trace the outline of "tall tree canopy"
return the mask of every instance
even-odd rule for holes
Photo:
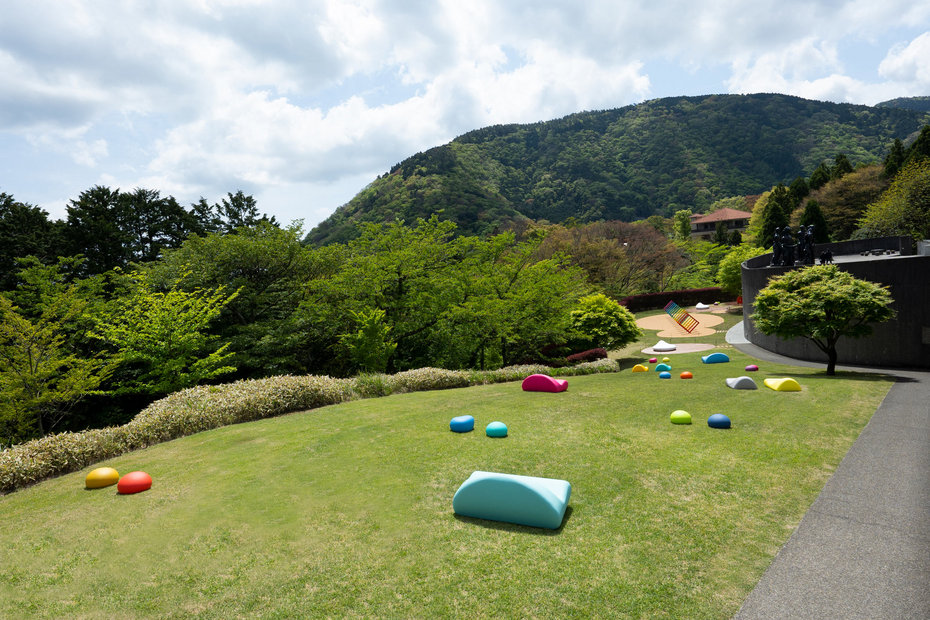
[[[873,324],[891,319],[894,314],[889,306],[893,301],[886,287],[864,280],[858,279],[834,265],[823,265],[794,270],[771,279],[770,284],[759,292],[754,300],[755,310],[751,317],[758,329],[768,335],[775,335],[783,339],[807,338],[827,355],[827,374],[834,375],[838,357],[837,344],[841,337],[857,338],[871,334]]]
[[[879,200],[868,207],[859,224],[864,234],[870,236],[903,235],[911,236],[914,241],[930,238],[930,158],[910,162],[896,175],[892,184]]]

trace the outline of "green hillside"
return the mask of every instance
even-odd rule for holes
[[[908,97],[898,98],[877,104],[876,107],[897,108],[925,112],[930,112],[930,96],[923,96],[921,97]]]
[[[844,152],[853,164],[881,161],[894,138],[908,139],[930,120],[930,113],[897,106],[873,107],[822,102],[774,94],[664,98],[618,109],[578,113],[556,120],[532,124],[492,126],[467,133],[448,143],[415,155],[394,166],[308,234],[308,240],[318,244],[354,238],[356,223],[401,220],[412,222],[435,212],[456,222],[464,234],[485,234],[522,219],[561,221],[634,220],[658,214],[667,216],[684,207],[700,212],[719,198],[760,193],[777,183],[808,175],[821,162]]]

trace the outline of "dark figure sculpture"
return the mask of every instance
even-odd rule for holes
[[[826,250],[820,253],[820,265],[827,264],[833,264],[833,256],[831,250]]]
[[[782,235],[782,256],[783,256],[781,264],[785,266],[793,266],[795,262],[795,253],[796,247],[792,239],[790,227],[786,226],[783,230]]]
[[[814,229],[814,225],[811,224],[807,226],[806,234],[807,242],[807,247],[806,264],[811,265],[815,265],[814,248],[815,240]]]
[[[800,226],[798,230],[797,237],[798,241],[797,245],[798,249],[797,262],[806,265],[813,264],[813,237],[811,231],[805,226]]]
[[[773,255],[771,263],[772,266],[780,266],[782,258],[781,229],[776,227],[773,233]]]

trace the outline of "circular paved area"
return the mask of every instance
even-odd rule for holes
[[[690,334],[669,315],[665,313],[642,318],[637,320],[637,324],[641,329],[652,330],[660,330],[657,337],[664,338],[706,337],[717,332],[713,327],[724,322],[724,318],[715,314],[689,312],[698,321],[698,325]]]

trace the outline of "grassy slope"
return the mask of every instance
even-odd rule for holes
[[[800,394],[726,389],[723,378],[742,374],[748,358],[729,349],[731,364],[702,365],[699,353],[673,356],[674,371],[693,370],[694,380],[659,380],[654,372],[576,377],[564,394],[523,393],[515,383],[365,400],[203,433],[106,462],[123,473],[142,468],[155,478],[150,492],[119,497],[114,488],[85,492],[81,471],[0,498],[0,608],[15,617],[206,616],[414,616],[663,617],[720,618],[732,616],[891,386],[883,377],[847,375],[828,378],[821,371],[764,365],[756,377],[795,376],[805,388]],[[574,485],[568,515],[561,531],[549,531],[458,517],[450,510],[454,490],[476,469],[564,478]],[[447,420],[464,412],[476,415],[475,433],[449,433]],[[511,436],[495,441],[480,431],[492,419],[507,422]],[[704,422],[714,411],[729,414],[735,426],[730,431],[711,430]],[[671,426],[668,415],[680,407],[693,413],[695,425]]]

